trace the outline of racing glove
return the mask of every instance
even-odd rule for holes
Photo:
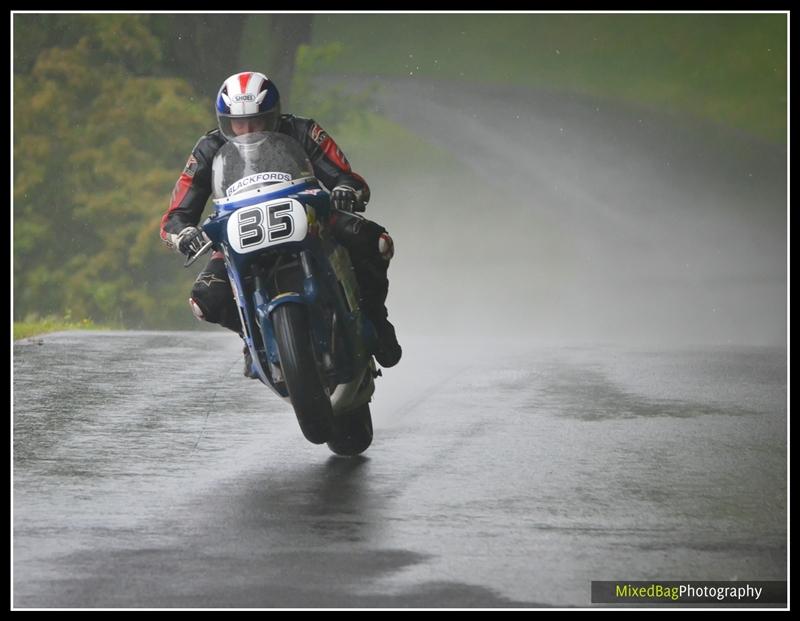
[[[357,211],[357,197],[355,189],[349,186],[340,185],[335,187],[334,187],[331,193],[331,199],[333,207],[338,210],[350,212]]]
[[[185,228],[176,236],[175,245],[178,251],[188,257],[197,253],[203,246],[207,240],[202,230],[197,227],[191,226]]]

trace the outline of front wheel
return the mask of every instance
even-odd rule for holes
[[[348,456],[355,456],[366,450],[371,444],[373,437],[373,428],[369,404],[366,403],[353,410],[337,415],[333,417],[333,432],[327,443],[331,451],[339,455]]]
[[[312,345],[307,311],[304,307],[293,303],[286,303],[276,308],[272,315],[274,330],[283,376],[302,432],[306,439],[315,444],[322,444],[330,439],[334,431],[332,406],[320,376]]]

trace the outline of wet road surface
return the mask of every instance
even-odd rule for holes
[[[589,606],[590,580],[707,579],[786,579],[786,352],[783,348],[627,349],[599,346],[553,348],[508,341],[465,343],[404,336],[404,363],[383,373],[372,405],[376,440],[362,458],[343,459],[304,441],[290,408],[263,385],[241,377],[241,352],[237,337],[222,332],[75,332],[17,341],[14,347],[14,606],[19,607],[446,607]]]

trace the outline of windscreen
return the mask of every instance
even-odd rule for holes
[[[213,162],[212,182],[214,198],[230,197],[257,188],[313,175],[313,168],[300,143],[292,137],[277,132],[258,132],[238,136],[226,143],[217,153]]]

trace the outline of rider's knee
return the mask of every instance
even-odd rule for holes
[[[190,307],[194,317],[200,321],[204,321],[207,320],[204,312],[197,300],[191,297],[190,296],[189,301]]]
[[[374,257],[389,261],[394,256],[394,244],[392,239],[385,228],[374,222],[357,215],[348,213],[339,213],[332,220],[333,233],[337,240],[350,250],[351,254],[361,257]]]
[[[394,242],[390,235],[385,230],[378,238],[378,249],[382,259],[388,262],[394,257]]]
[[[206,321],[212,323],[220,323],[222,318],[222,311],[224,307],[229,301],[222,295],[225,293],[231,298],[230,288],[226,292],[200,284],[195,284],[191,292],[191,296],[189,300],[190,305],[193,315],[200,320]]]

